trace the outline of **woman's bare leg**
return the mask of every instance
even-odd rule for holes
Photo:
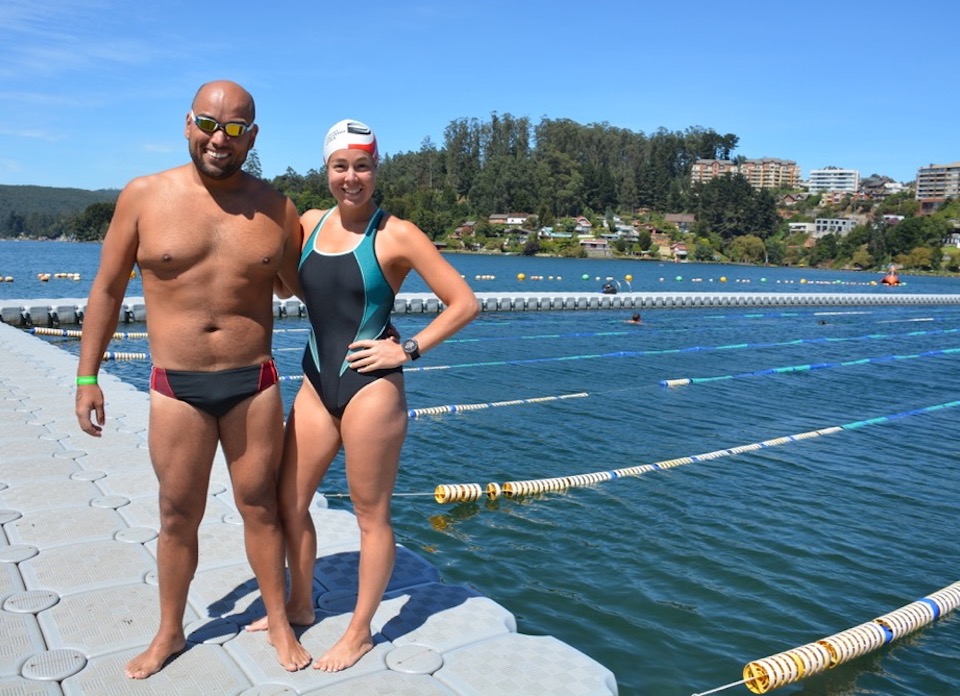
[[[395,559],[395,541],[391,520],[391,502],[398,470],[401,450],[407,431],[408,419],[401,375],[394,375],[369,384],[352,399],[344,414],[341,427],[345,453],[347,477],[355,513],[361,534],[357,604],[345,633],[332,648],[313,663],[315,668],[330,672],[340,671],[353,665],[373,647],[371,623],[392,573]]]

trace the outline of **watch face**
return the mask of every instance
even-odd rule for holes
[[[414,352],[418,349],[418,345],[415,339],[408,339],[403,342],[402,347],[405,352],[410,353]]]

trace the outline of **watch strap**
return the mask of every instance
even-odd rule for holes
[[[416,360],[420,357],[419,345],[416,339],[408,339],[402,343],[403,351],[410,356],[411,361]]]

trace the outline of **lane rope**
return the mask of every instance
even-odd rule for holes
[[[960,582],[955,582],[949,586],[870,621],[807,644],[749,662],[743,669],[743,679],[693,696],[705,696],[744,684],[753,694],[764,694],[769,691],[819,673],[879,649],[934,622],[960,606]]]
[[[892,355],[857,359],[839,362],[828,362],[779,367],[728,375],[705,377],[696,377],[661,380],[660,385],[666,387],[686,386],[692,384],[703,384],[716,381],[779,374],[854,366],[871,363],[907,360],[921,358],[960,353],[960,348],[950,348],[905,355]]]
[[[405,367],[405,373],[437,371],[464,368],[531,364],[603,358],[656,356],[689,352],[733,350],[752,348],[767,348],[831,342],[842,342],[951,334],[960,332],[960,328],[914,331],[901,334],[872,334],[854,337],[820,337],[808,339],[794,339],[780,342],[760,343],[743,343],[714,346],[694,346],[677,348],[636,351],[617,351],[605,353],[564,356],[478,362],[445,365]],[[116,353],[127,357],[121,359],[133,360],[149,358],[146,353]],[[303,380],[303,375],[281,376],[280,381]],[[70,330],[54,329],[44,329],[41,333],[52,331],[57,333],[45,335],[60,335]],[[37,332],[36,327],[27,331]]]
[[[540,403],[577,398],[584,398],[591,395],[586,392],[549,396],[535,397],[494,402],[469,404],[445,405],[413,409],[408,409],[408,418],[415,419],[428,415],[436,415],[478,410],[499,407]]]
[[[31,327],[25,331],[35,335],[40,335],[61,337],[74,338],[82,338],[82,330],[73,330],[52,328],[40,327]],[[144,339],[148,337],[147,332],[114,332],[111,337],[112,340],[130,339]]]
[[[484,489],[477,483],[443,484],[437,486],[433,494],[438,503],[473,502],[484,496],[491,500],[503,495],[508,498],[514,498],[551,492],[560,492],[577,487],[584,487],[621,478],[634,477],[650,472],[663,470],[687,464],[702,462],[743,453],[870,426],[888,423],[908,417],[960,406],[960,399],[901,412],[766,440],[710,452],[624,468],[576,475],[488,484]]]
[[[108,351],[103,354],[103,360],[108,361],[130,361],[149,360],[149,354],[140,352],[118,352]]]
[[[843,342],[954,334],[960,332],[960,328],[912,331],[900,334],[871,334],[853,337],[821,337],[764,343],[741,343],[713,346],[694,346],[666,349],[659,349],[635,351],[616,351],[605,353],[550,357],[474,362],[447,365],[404,367],[405,372],[423,372],[467,368],[531,364],[605,358],[657,356],[690,352],[711,352],[729,350],[739,350],[751,348],[769,348],[822,343],[836,343]]]
[[[637,330],[633,329],[590,332],[571,332],[510,336],[464,337],[446,339],[445,343],[450,344],[513,341],[603,337],[612,336],[628,336],[637,335]],[[869,311],[819,311],[806,314],[798,312],[732,314],[703,316],[704,320],[750,319],[767,318],[795,318],[799,316],[829,316],[866,315],[874,313]],[[25,331],[38,335],[73,338],[82,338],[82,330],[76,330],[42,327],[28,327]],[[931,317],[890,320],[877,320],[877,324],[909,323],[942,321],[946,319]],[[112,336],[112,340],[135,339],[149,339],[148,332],[115,332]],[[273,328],[273,334],[298,333],[308,333],[311,328]],[[671,332],[689,330],[684,328],[658,328],[658,330]]]
[[[31,327],[25,330],[30,334],[38,335],[73,338],[82,338],[82,330],[75,330],[41,327]],[[111,335],[111,340],[134,339],[149,339],[148,332],[116,332]],[[300,333],[309,332],[310,328],[297,328],[293,329],[274,329],[272,333]]]

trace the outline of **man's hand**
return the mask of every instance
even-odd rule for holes
[[[81,429],[90,435],[96,437],[100,437],[105,420],[104,401],[102,391],[99,386],[95,385],[78,385],[75,401],[75,412]],[[95,422],[91,420],[91,412],[95,413]]]

